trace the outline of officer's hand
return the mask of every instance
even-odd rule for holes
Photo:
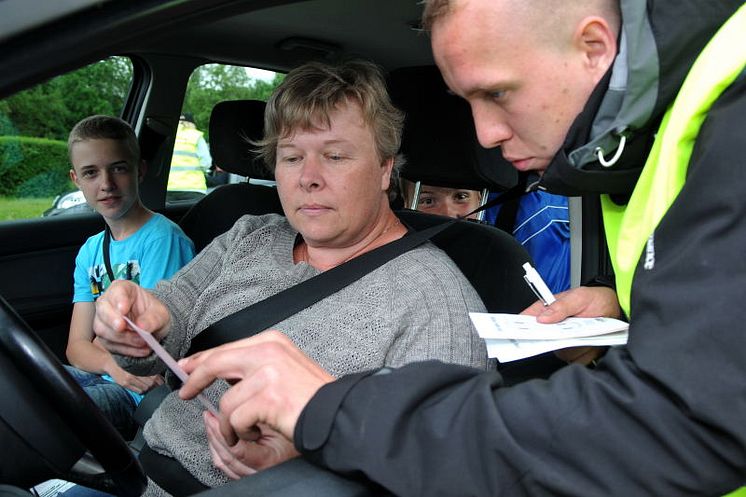
[[[182,387],[179,394],[184,399],[190,399],[218,378],[222,378],[234,384],[222,397],[220,403],[220,430],[228,445],[235,445],[238,439],[255,441],[261,438],[263,432],[256,426],[263,423],[291,441],[296,423],[304,407],[324,384],[334,381],[334,377],[305,355],[280,331],[267,331],[253,337],[210,349],[181,360],[180,364],[189,375],[189,379]]]

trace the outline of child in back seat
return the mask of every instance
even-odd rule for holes
[[[149,289],[160,280],[169,277],[194,257],[194,245],[178,226],[167,218],[144,207],[139,196],[139,185],[145,173],[145,163],[141,159],[137,139],[129,123],[114,117],[96,115],[84,119],[74,126],[69,136],[68,147],[71,164],[70,177],[83,193],[88,204],[105,218],[106,229],[88,239],[79,251],[76,260],[74,278],[74,304],[66,354],[72,367],[65,367],[126,439],[132,438],[137,428],[132,415],[144,392],[164,382],[160,376],[138,376],[128,373],[118,366],[110,354],[94,341],[93,324],[96,300],[115,279],[127,279]]]

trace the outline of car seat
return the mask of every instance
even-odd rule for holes
[[[283,214],[276,187],[265,184],[253,184],[250,180],[273,181],[274,177],[264,166],[253,151],[250,141],[262,138],[265,102],[254,100],[221,101],[212,110],[210,120],[210,150],[214,165],[227,172],[247,177],[245,182],[224,185],[216,188],[199,201],[186,212],[178,224],[191,239],[198,253],[216,237],[229,230],[238,219],[245,214],[258,215],[270,213]],[[163,385],[148,392],[135,412],[135,419],[140,427],[130,447],[138,453],[143,445],[142,427],[171,389]]]
[[[219,102],[212,110],[209,126],[210,136],[210,149],[214,165],[224,171],[246,177],[248,181],[219,186],[195,204],[182,218],[179,223],[182,228],[195,244],[195,249],[198,253],[217,236],[230,229],[239,218],[246,214],[258,215],[270,213],[283,214],[276,188],[265,183],[274,180],[274,176],[257,157],[250,142],[262,138],[265,102],[254,100],[234,100]],[[256,179],[266,184],[253,184]]]
[[[404,178],[430,185],[475,190],[506,190],[517,177],[512,167],[494,150],[484,150],[478,145],[468,103],[450,93],[436,66],[420,66],[394,70],[389,77],[389,88],[393,103],[406,113],[401,150],[407,160],[400,173]],[[522,264],[531,259],[524,249],[509,235],[490,226],[464,221],[458,223],[433,239],[456,263],[478,292],[490,312],[519,312],[535,301],[535,297],[523,280]],[[419,212],[403,210],[397,214],[414,229],[421,229],[444,220],[443,216],[427,215]],[[491,181],[478,174],[476,164],[489,159],[504,161],[505,166]]]
[[[407,160],[399,174],[410,181],[419,181],[428,185],[486,191],[506,191],[518,184],[518,175],[497,149],[486,150],[478,144],[469,106],[466,102],[450,93],[436,66],[420,66],[394,70],[389,77],[389,89],[393,102],[406,113],[401,150]],[[510,233],[490,225],[463,220],[433,238],[433,243],[446,252],[457,265],[479,294],[489,312],[519,313],[537,299],[524,281],[522,264],[528,261],[533,262],[524,248]],[[509,384],[534,377],[545,377],[564,364],[551,353],[534,358],[498,366]],[[445,221],[445,217],[409,210],[401,210],[396,213],[409,226],[418,230]]]
[[[489,191],[504,191],[517,184],[517,174],[497,149],[486,150],[479,146],[469,106],[465,101],[450,93],[436,66],[419,66],[394,70],[389,77],[389,88],[393,103],[406,114],[401,151],[407,159],[400,172],[401,177],[413,182],[417,187],[419,183],[440,187],[459,188],[480,191],[485,202]],[[486,162],[490,167],[480,169],[489,171],[490,176],[486,177],[477,166]],[[418,190],[416,188],[413,204],[404,207],[415,209]]]
[[[475,289],[489,312],[519,313],[537,299],[523,279],[523,263],[530,261],[530,257],[523,247],[510,235],[491,226],[466,220],[459,220],[446,230],[434,236],[431,241],[442,250],[453,260]],[[443,222],[447,219],[442,216],[405,209],[397,211],[397,216],[409,227],[419,231]]]

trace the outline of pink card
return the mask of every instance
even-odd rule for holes
[[[123,318],[130,328],[136,332],[148,345],[153,351],[181,381],[185,383],[188,379],[188,375],[150,333],[142,329],[136,325],[127,317],[123,315]],[[220,416],[216,407],[204,395],[200,393],[196,397],[203,405],[208,410],[217,417]]]

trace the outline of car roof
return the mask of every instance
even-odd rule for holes
[[[285,72],[310,59],[332,60],[354,56],[371,59],[389,70],[400,67],[433,64],[428,37],[419,28],[420,6],[416,0],[317,0],[295,1],[241,0],[193,0],[170,2],[148,0],[43,2],[16,0],[0,2],[0,48],[0,65],[5,68],[0,78],[0,98],[55,75],[113,54],[150,54],[177,55]],[[53,3],[56,7],[32,14],[42,4]]]

